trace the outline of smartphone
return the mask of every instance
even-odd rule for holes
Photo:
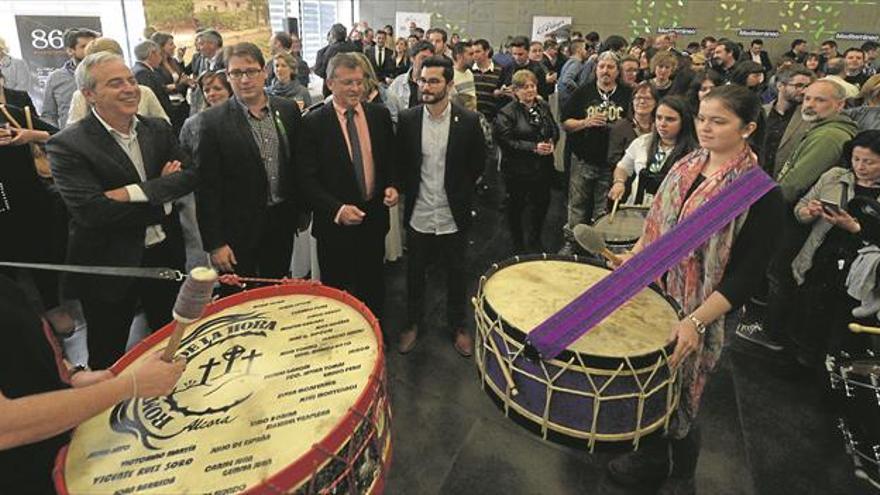
[[[833,202],[826,200],[820,200],[823,209],[826,213],[833,214],[840,214],[842,210],[841,210],[840,206]]]

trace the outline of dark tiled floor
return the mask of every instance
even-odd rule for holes
[[[593,454],[543,441],[504,416],[483,392],[473,360],[460,358],[452,348],[448,330],[443,328],[445,293],[442,283],[429,287],[429,308],[417,348],[407,356],[389,352],[389,378],[393,402],[393,425],[394,457],[387,488],[389,494],[652,494],[656,487],[639,487],[626,491],[607,479],[603,469],[611,454]],[[730,320],[728,327],[728,348],[707,389],[700,418],[703,432],[703,447],[697,474],[698,492],[705,494],[854,494],[871,493],[866,484],[852,476],[852,463],[846,455],[824,392],[824,379],[788,368],[754,348],[735,341]],[[496,189],[479,200],[468,260],[468,272],[473,285],[490,264],[512,255]],[[393,343],[404,321],[405,295],[405,259],[389,265],[387,315],[382,325]],[[550,249],[558,248],[561,238],[559,229],[564,217],[561,195],[555,192],[543,240]]]

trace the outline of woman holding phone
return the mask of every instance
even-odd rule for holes
[[[792,264],[793,275],[798,285],[795,307],[801,308],[793,317],[788,333],[794,345],[793,353],[798,362],[809,367],[819,366],[828,348],[848,347],[846,326],[853,318],[851,312],[859,303],[847,294],[846,279],[851,265],[865,241],[859,222],[849,214],[846,207],[850,199],[859,196],[880,199],[880,130],[868,130],[860,133],[847,144],[844,151],[845,166],[833,168],[826,172],[797,204],[793,210],[800,223],[812,225],[812,231]]]

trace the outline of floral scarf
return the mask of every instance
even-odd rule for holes
[[[682,219],[695,211],[708,200],[714,197],[745,172],[758,165],[757,158],[747,145],[742,150],[696,187],[690,197],[686,195],[705,168],[710,154],[706,149],[699,149],[685,156],[672,167],[657,192],[647,217],[642,242],[645,247],[668,232]],[[715,290],[724,275],[735,237],[745,221],[747,211],[716,233],[704,244],[667,272],[664,289],[680,306],[684,314],[690,314]],[[686,434],[697,412],[701,395],[710,371],[714,368],[721,354],[724,322],[723,317],[708,326],[703,347],[686,359],[680,368],[682,395],[670,428],[670,437],[681,438]]]

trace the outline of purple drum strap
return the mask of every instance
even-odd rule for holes
[[[616,309],[704,243],[715,233],[728,224],[774,187],[776,183],[762,169],[754,167],[735,180],[716,196],[710,199],[669,231],[571,302],[532,331],[527,340],[543,359],[552,359],[609,315]]]

